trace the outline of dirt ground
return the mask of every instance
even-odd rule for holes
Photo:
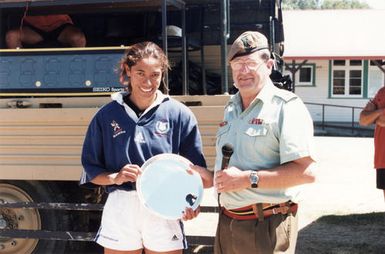
[[[327,253],[343,254],[352,253],[385,253],[385,204],[382,191],[375,189],[375,171],[373,167],[373,138],[329,137],[315,137],[315,153],[317,162],[317,182],[306,186],[301,199],[299,214],[299,234],[296,253],[300,254]],[[196,220],[186,223],[186,230],[188,235],[214,235],[217,221],[216,214],[201,214]],[[211,190],[206,190],[204,202],[205,205],[215,205],[216,203]]]
[[[385,253],[385,205],[383,192],[375,188],[375,171],[373,167],[373,138],[316,137],[316,142],[318,165],[318,182],[308,186],[301,203],[300,217],[300,229],[296,253]]]

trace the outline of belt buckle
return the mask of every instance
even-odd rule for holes
[[[278,213],[276,209],[281,207],[275,207],[280,204],[274,203],[266,203],[266,207],[262,210],[272,210],[272,211],[274,215]]]
[[[273,207],[272,212],[274,215],[279,214],[284,214],[282,215],[288,214],[288,212],[290,208],[289,206],[279,206],[281,207],[274,208]]]

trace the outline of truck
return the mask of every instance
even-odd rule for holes
[[[290,80],[280,74],[283,66],[282,56],[284,43],[281,0],[75,0],[2,0],[0,4],[0,202],[0,253],[64,253],[72,243],[92,241],[98,228],[105,195],[103,188],[85,189],[79,187],[78,183],[82,170],[80,159],[83,140],[89,122],[100,107],[110,101],[110,95],[123,89],[119,82],[116,66],[127,46],[140,41],[149,40],[161,45],[173,64],[172,68],[167,77],[170,95],[190,107],[197,119],[202,136],[204,153],[209,167],[213,167],[215,156],[215,134],[218,125],[222,120],[224,106],[235,89],[230,85],[231,79],[226,62],[227,46],[231,44],[238,35],[247,30],[256,30],[265,34],[270,41],[272,56],[277,62],[271,77],[277,86],[290,90]],[[86,35],[88,45],[83,48],[68,48],[49,42],[19,49],[6,49],[5,34],[13,26],[17,26],[25,15],[65,14],[70,15],[74,22]]]

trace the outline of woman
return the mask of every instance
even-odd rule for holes
[[[163,153],[173,153],[182,155],[195,164],[205,167],[205,162],[202,152],[201,138],[194,115],[187,107],[162,93],[159,89],[165,91],[164,76],[169,67],[169,63],[163,51],[155,44],[151,42],[142,42],[128,48],[120,64],[120,80],[122,84],[127,86],[127,92],[116,93],[112,95],[112,101],[99,110],[90,123],[83,147],[82,158],[84,173],[81,180],[81,184],[94,184],[104,186],[109,194],[103,212],[101,225],[95,241],[104,247],[106,253],[119,253],[140,254],[144,248],[146,254],[161,253],[180,254],[186,245],[182,222],[163,219],[149,213],[139,201],[135,186],[135,182],[141,171],[140,166],[148,159],[155,155]],[[185,211],[184,220],[195,218],[198,212],[190,208]],[[204,181],[204,185],[209,184]]]

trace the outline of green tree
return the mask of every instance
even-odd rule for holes
[[[300,9],[317,9],[318,0],[283,0],[282,3],[282,8],[287,10]]]
[[[285,10],[302,9],[300,10],[309,9],[368,9],[370,8],[368,4],[359,0],[282,0],[282,8]]]

